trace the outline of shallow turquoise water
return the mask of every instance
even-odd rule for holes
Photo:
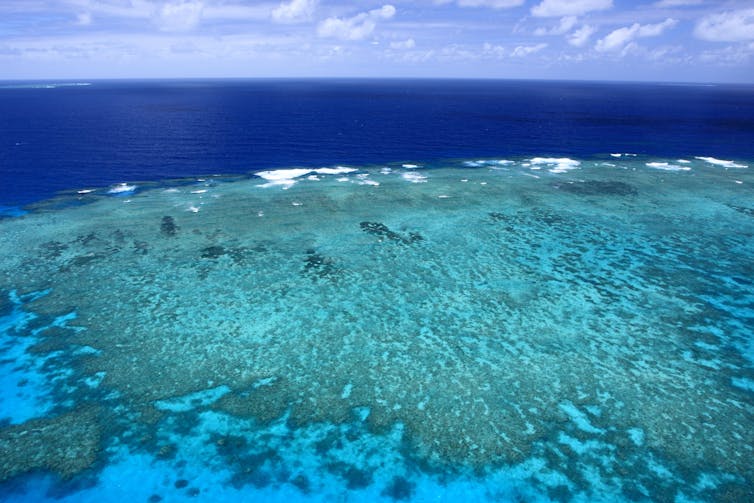
[[[459,500],[689,501],[750,500],[754,489],[754,273],[754,209],[749,161],[651,159],[616,154],[602,159],[473,160],[274,171],[260,177],[183,180],[164,186],[130,183],[108,189],[75,191],[38,206],[25,216],[0,220],[0,352],[1,479],[4,498],[16,501],[61,498],[73,501],[217,499],[274,501]]]

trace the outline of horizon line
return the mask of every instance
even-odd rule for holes
[[[116,82],[199,81],[469,81],[545,82],[625,84],[700,85],[735,85],[752,86],[754,82],[726,81],[659,80],[592,79],[564,78],[491,77],[437,76],[289,76],[212,76],[139,77],[63,77],[41,78],[37,77],[29,78],[0,78],[0,83],[75,83]]]

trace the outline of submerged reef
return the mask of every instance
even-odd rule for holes
[[[96,410],[91,407],[84,407],[57,417],[33,419],[22,424],[0,428],[0,482],[7,480],[14,476],[34,470],[43,469],[48,470],[64,479],[70,478],[92,467],[97,459],[101,448],[102,436]]]
[[[170,216],[164,216],[161,221],[161,225],[160,226],[161,232],[167,236],[175,236],[177,233],[179,228],[175,222],[174,218]]]
[[[589,180],[587,181],[579,181],[566,183],[557,185],[559,188],[567,192],[585,196],[632,196],[638,194],[637,189],[628,183],[619,181],[609,181]]]
[[[37,317],[15,331],[13,338],[33,335],[33,329],[75,309],[77,330],[67,330],[64,345],[37,345],[39,358],[72,348],[90,347],[87,357],[56,360],[71,381],[89,380],[88,390],[56,387],[53,396],[61,415],[0,427],[3,455],[3,479],[41,468],[69,477],[90,469],[101,445],[125,445],[166,462],[181,459],[182,440],[202,432],[201,447],[231,470],[233,487],[290,484],[305,493],[318,487],[308,471],[288,464],[305,450],[348,491],[374,487],[381,497],[407,501],[420,490],[412,473],[485,476],[518,467],[529,484],[552,499],[655,499],[749,497],[754,486],[754,369],[750,354],[751,328],[754,222],[741,208],[739,185],[722,183],[718,172],[660,182],[654,171],[620,171],[612,181],[583,181],[584,173],[535,178],[501,170],[436,169],[420,184],[391,174],[373,175],[379,186],[319,177],[282,188],[248,180],[214,186],[203,192],[151,190],[123,199],[103,198],[90,204],[0,222],[0,291],[48,291],[23,306]],[[122,418],[117,435],[102,431],[87,408],[94,395]],[[182,477],[173,485],[182,491],[203,489]],[[382,468],[395,465],[402,469],[388,474]]]
[[[400,244],[411,244],[423,240],[423,237],[419,234],[415,232],[410,232],[406,235],[390,230],[386,225],[378,222],[361,222],[360,226],[362,230],[370,234],[377,236],[382,240],[383,239],[399,243]]]

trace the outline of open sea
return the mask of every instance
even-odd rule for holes
[[[754,85],[442,80],[179,80],[165,81],[0,82],[0,501],[19,502],[459,502],[718,502],[754,502]]]

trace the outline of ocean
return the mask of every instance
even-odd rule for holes
[[[0,82],[0,500],[5,501],[443,501],[752,501],[754,493],[754,85],[442,80],[179,80],[166,81]]]
[[[0,83],[0,163],[3,175],[0,204],[16,206],[52,197],[57,191],[86,187],[100,187],[125,181],[151,181],[215,174],[240,174],[280,167],[317,167],[348,163],[367,165],[391,162],[437,161],[481,157],[568,157],[583,158],[625,152],[670,158],[692,155],[750,159],[754,156],[754,87],[739,85],[635,84],[581,82],[425,80],[243,80],[239,81],[181,81],[64,83]]]

